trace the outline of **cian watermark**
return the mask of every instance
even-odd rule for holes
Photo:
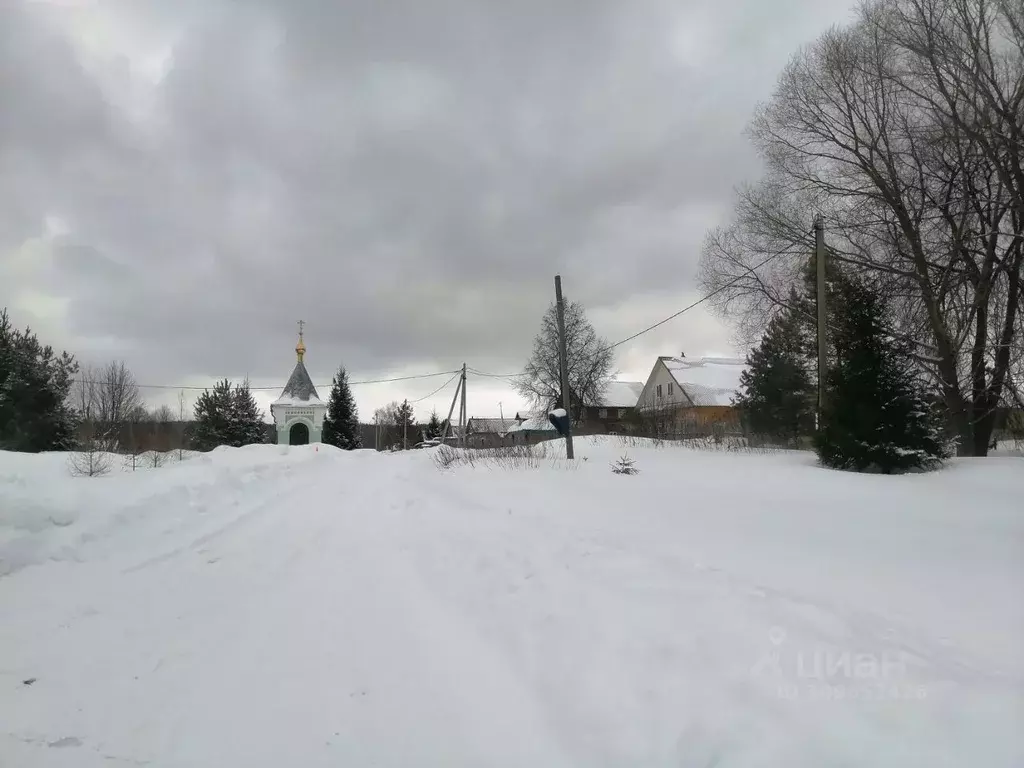
[[[928,695],[925,687],[912,681],[909,674],[907,653],[896,650],[887,650],[879,652],[849,649],[786,647],[786,631],[774,626],[769,633],[770,647],[752,667],[750,672],[754,677],[775,683],[778,697],[789,700],[806,699],[819,701],[862,700],[922,700]]]

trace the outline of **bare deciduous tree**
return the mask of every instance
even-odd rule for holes
[[[785,299],[800,270],[799,259],[765,259],[772,253],[811,252],[809,226],[813,212],[822,212],[827,225],[830,255],[886,296],[900,332],[915,343],[917,361],[935,377],[964,453],[984,456],[1011,371],[1014,346],[1018,344],[1024,258],[1024,11],[1013,0],[877,0],[863,5],[857,23],[851,29],[830,31],[795,57],[782,74],[774,97],[756,114],[749,131],[769,167],[766,181],[742,193],[734,226],[710,233],[703,252],[701,277],[708,290],[719,290],[717,308],[741,316],[741,336],[749,337]]]
[[[374,423],[376,427],[377,445],[378,449],[388,449],[399,443],[401,439],[401,429],[399,428],[402,408],[402,404],[397,401],[393,401],[375,410],[374,415]]]
[[[599,337],[586,316],[584,307],[578,302],[566,302],[564,312],[568,376],[574,421],[578,420],[583,407],[597,404],[612,376],[613,355],[606,340]],[[559,340],[556,304],[552,303],[542,318],[541,328],[534,340],[533,352],[521,375],[514,382],[515,389],[536,408],[550,408],[562,401],[562,388],[559,361]]]
[[[143,407],[142,397],[133,375],[123,361],[113,361],[102,367],[85,366],[81,371],[72,394],[73,401],[83,418],[92,422],[99,435],[117,441],[130,420],[138,415],[138,410]]]
[[[161,424],[168,424],[173,422],[175,418],[174,414],[169,405],[164,404],[152,413],[152,417],[155,422]]]

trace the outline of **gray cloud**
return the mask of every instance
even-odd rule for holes
[[[17,0],[0,10],[0,302],[32,314],[77,352],[121,350],[141,379],[171,382],[208,375],[282,379],[299,316],[309,322],[310,362],[325,379],[339,361],[367,376],[390,371],[452,369],[464,360],[483,368],[519,369],[558,270],[609,338],[623,337],[692,300],[698,246],[706,229],[728,215],[733,187],[759,170],[740,132],[756,101],[768,96],[776,72],[796,45],[845,15],[846,1],[733,2],[728,12],[709,0],[444,2],[355,0],[344,3],[287,0],[111,2],[76,11]],[[686,327],[659,331],[623,350],[622,361],[646,369],[646,357],[692,343],[723,348],[729,330],[703,313],[694,313]],[[164,46],[171,53],[158,79],[153,58]]]

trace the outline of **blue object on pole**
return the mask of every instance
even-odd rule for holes
[[[548,415],[549,420],[563,438],[569,433],[570,424],[567,412],[563,408],[552,410]]]

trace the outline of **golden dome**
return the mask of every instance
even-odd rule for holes
[[[295,349],[298,362],[303,362],[303,358],[306,351],[303,339],[303,329],[304,321],[299,321],[299,339]]]

